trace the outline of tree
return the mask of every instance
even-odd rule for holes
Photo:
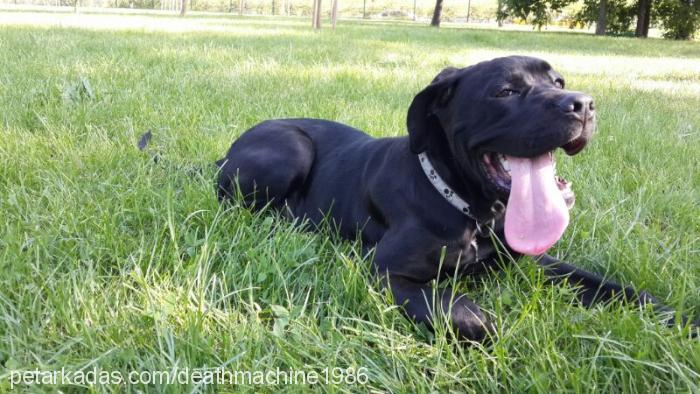
[[[338,0],[333,0],[332,5],[332,11],[331,16],[332,28],[334,31],[336,27],[337,17],[338,4]]]
[[[628,5],[625,0],[584,0],[583,7],[573,17],[573,25],[577,23],[583,23],[589,26],[596,22],[596,34],[603,35],[603,34],[622,35],[630,34],[631,26],[637,9],[635,5]]]
[[[181,5],[180,16],[185,16],[186,12],[187,4],[187,0],[181,0]]]
[[[523,19],[528,21],[539,30],[548,23],[552,12],[559,12],[568,5],[577,0],[503,0],[503,10],[498,12],[497,19],[502,20],[509,16]]]
[[[503,23],[503,20],[508,16],[504,9],[503,4],[503,0],[498,0],[497,3],[497,9],[496,16],[498,27],[502,27]]]
[[[606,31],[607,17],[607,0],[600,0],[599,4],[598,13],[598,18],[596,22],[596,28],[595,35],[605,35]]]
[[[443,0],[436,0],[436,3],[433,15],[431,22],[431,26],[438,27],[440,26],[441,18],[441,14],[442,10]]]
[[[596,23],[596,34],[631,35],[633,22],[636,21],[633,33],[637,37],[643,38],[648,37],[649,30],[652,20],[659,22],[664,31],[664,37],[675,39],[690,39],[700,28],[700,0],[639,0],[635,3],[629,3],[625,0],[584,0],[583,8],[575,15],[573,24],[578,23],[585,23],[589,25]]]
[[[313,29],[320,29],[321,27],[321,0],[314,0],[313,8],[312,13],[312,25]]]
[[[700,0],[658,0],[654,9],[654,15],[659,19],[664,30],[664,37],[674,39],[681,39],[685,40],[693,38],[700,28]]]
[[[637,19],[635,33],[636,37],[644,38],[648,37],[648,34],[651,16],[651,9],[653,0],[638,0],[637,7]]]

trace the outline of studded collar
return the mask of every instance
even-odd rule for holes
[[[424,173],[435,189],[454,207],[464,215],[472,219],[476,222],[478,232],[483,235],[487,235],[493,227],[495,218],[503,214],[504,206],[500,201],[496,201],[491,209],[493,215],[491,219],[485,222],[481,221],[472,213],[470,204],[458,195],[440,176],[433,166],[425,152],[418,153],[418,158]]]

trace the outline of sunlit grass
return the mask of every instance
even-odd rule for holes
[[[502,337],[491,348],[462,348],[413,326],[394,309],[367,277],[368,263],[357,247],[322,234],[304,233],[270,215],[253,214],[236,205],[224,211],[214,199],[212,162],[221,157],[234,137],[261,120],[277,117],[307,116],[339,120],[379,136],[405,135],[405,112],[412,98],[445,65],[463,66],[492,57],[517,53],[545,57],[566,77],[568,87],[594,95],[599,113],[599,134],[586,152],[574,158],[559,157],[560,172],[573,182],[578,197],[570,228],[553,252],[582,266],[652,292],[676,309],[700,316],[700,93],[700,47],[696,43],[590,37],[582,34],[529,33],[345,23],[335,31],[311,32],[305,21],[252,18],[211,19],[135,16],[64,15],[65,29],[51,15],[16,25],[17,13],[0,13],[0,210],[5,220],[0,226],[0,344],[0,391],[6,388],[9,369],[76,369],[95,364],[108,371],[228,366],[239,369],[368,367],[371,388],[398,392],[461,391],[693,392],[700,389],[700,345],[679,329],[664,329],[648,312],[614,305],[587,310],[572,304],[570,289],[547,286],[527,259],[499,274],[460,281],[458,286],[494,315]],[[95,93],[68,100],[63,94],[85,78]],[[155,135],[147,153],[134,148],[139,136],[150,128]],[[281,332],[274,330],[278,305],[289,311],[289,322]],[[137,390],[130,387],[95,387],[99,391]],[[179,387],[148,387],[155,390],[179,392]],[[152,28],[162,22],[173,28]]]

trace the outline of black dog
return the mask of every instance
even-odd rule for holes
[[[462,338],[480,341],[494,331],[479,307],[463,295],[455,296],[450,288],[438,291],[436,300],[428,283],[439,276],[473,274],[498,265],[500,252],[491,236],[495,235],[510,255],[540,255],[559,239],[568,223],[568,210],[575,199],[567,183],[555,175],[552,151],[561,148],[571,156],[583,150],[595,129],[595,112],[592,97],[564,89],[564,79],[543,60],[525,57],[505,57],[460,69],[446,68],[413,101],[408,111],[408,137],[376,139],[348,126],[326,120],[306,119],[269,120],[250,129],[234,142],[221,164],[217,195],[222,200],[233,195],[237,185],[246,203],[258,208],[269,205],[318,225],[328,214],[343,236],[352,239],[359,233],[366,247],[376,247],[373,266],[409,316],[430,326],[435,312],[448,314],[455,332]],[[542,254],[537,260],[551,279],[565,279],[580,286],[581,303],[585,305],[618,297],[641,304],[652,303],[661,311],[670,311],[649,294],[624,287]],[[440,273],[439,263],[443,249],[445,254]],[[666,322],[674,325],[672,315]]]

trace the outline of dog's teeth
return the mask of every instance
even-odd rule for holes
[[[510,167],[505,155],[503,154],[499,154],[498,157],[500,163],[502,168],[507,172],[510,172]]]

